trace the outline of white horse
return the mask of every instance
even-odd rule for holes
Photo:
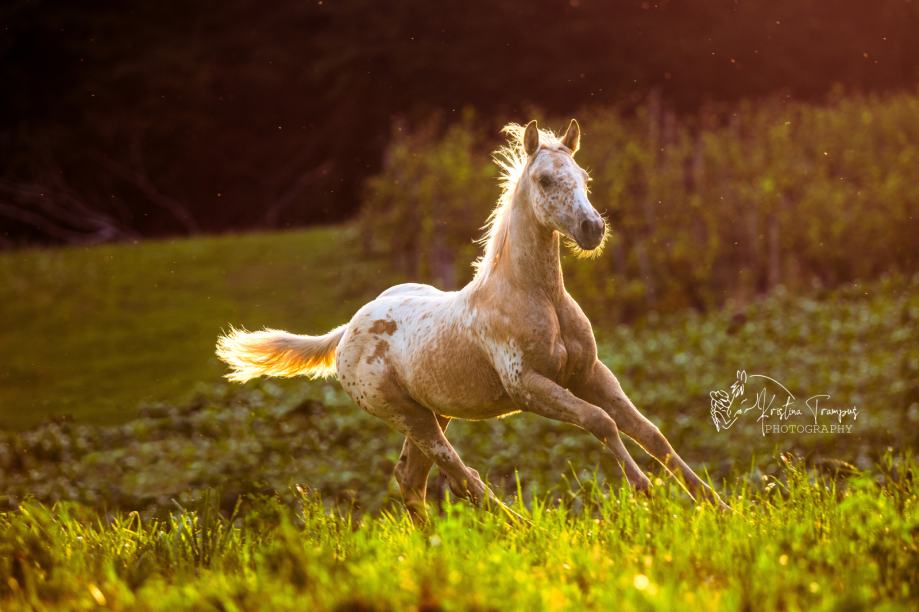
[[[494,156],[503,172],[502,195],[489,220],[484,255],[477,261],[474,279],[458,292],[444,292],[422,284],[403,284],[388,289],[358,311],[349,322],[321,336],[296,335],[271,329],[255,332],[235,330],[219,339],[216,354],[233,369],[227,378],[243,382],[258,376],[335,376],[358,406],[391,424],[407,437],[395,473],[407,507],[414,518],[424,518],[428,471],[436,462],[454,492],[475,501],[493,496],[476,471],[466,466],[443,433],[451,419],[485,419],[523,411],[576,425],[596,436],[612,453],[632,486],[646,492],[651,484],[622,444],[621,430],[685,482],[691,494],[724,506],[720,499],[677,454],[659,430],[635,408],[610,370],[599,360],[590,321],[565,289],[559,256],[560,236],[568,238],[578,253],[596,252],[604,242],[607,225],[588,200],[588,175],[574,160],[580,141],[580,128],[574,119],[561,139],[531,122],[525,128],[514,124],[504,127],[510,142]]]

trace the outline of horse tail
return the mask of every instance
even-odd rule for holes
[[[280,330],[268,329],[253,332],[232,328],[229,333],[219,336],[215,354],[232,369],[224,376],[231,381],[242,382],[261,376],[286,377],[305,375],[311,378],[324,377],[335,375],[335,353],[348,325],[342,325],[321,336],[299,335]]]

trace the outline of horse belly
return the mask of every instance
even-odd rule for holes
[[[415,400],[438,414],[455,418],[475,420],[492,418],[505,415],[516,411],[496,372],[478,348],[470,340],[460,339],[450,343],[445,343],[439,347],[422,347],[412,358],[413,366],[409,375],[405,377],[406,388]]]

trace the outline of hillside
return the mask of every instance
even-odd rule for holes
[[[104,246],[0,253],[0,321],[4,322],[0,343],[0,427],[26,427],[48,417],[69,414],[80,420],[113,423],[132,418],[141,401],[178,400],[190,395],[197,384],[218,382],[223,369],[213,356],[214,339],[227,324],[286,327],[306,333],[323,331],[348,319],[359,305],[390,284],[386,271],[341,249],[352,239],[347,231],[337,227],[285,233],[239,235]]]

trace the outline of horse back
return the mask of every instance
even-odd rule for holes
[[[347,372],[338,371],[341,381],[359,380],[362,387],[373,384],[387,387],[395,383],[417,402],[444,416],[468,419],[484,419],[506,414],[515,410],[487,354],[480,345],[474,328],[475,320],[470,314],[461,293],[440,291],[426,285],[406,284],[389,289],[359,311],[352,320],[339,348],[340,366],[348,368]]]

